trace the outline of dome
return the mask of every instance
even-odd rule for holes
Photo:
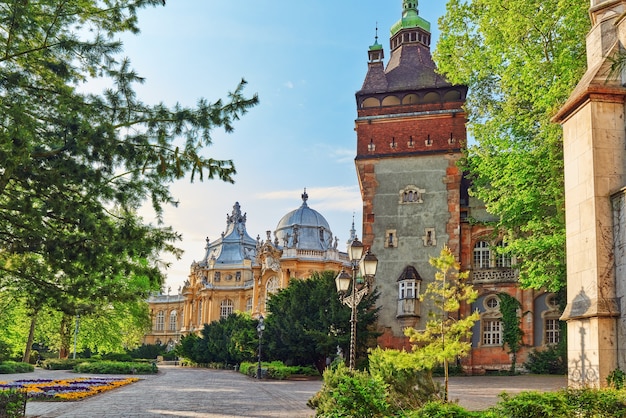
[[[417,8],[417,1],[413,0],[403,0],[403,11],[402,18],[391,27],[390,33],[392,37],[398,33],[401,29],[420,28],[430,33],[430,23],[424,19],[420,17]]]
[[[299,208],[288,213],[280,220],[275,231],[275,235],[281,245],[285,248],[294,248],[310,250],[325,250],[333,248],[333,236],[328,223],[324,217],[318,212],[308,207],[307,203],[308,195],[305,190],[302,196],[303,203]]]

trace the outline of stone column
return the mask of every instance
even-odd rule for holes
[[[563,126],[565,185],[567,266],[567,306],[562,318],[568,325],[568,376],[570,386],[605,386],[608,374],[618,367],[619,337],[617,327],[620,314],[614,263],[613,217],[611,195],[624,187],[626,142],[624,119],[624,99],[626,92],[618,75],[611,71],[612,58],[619,50],[618,36],[622,14],[626,9],[626,0],[592,0],[590,11],[593,26],[587,38],[587,71],[566,103],[554,119]]]

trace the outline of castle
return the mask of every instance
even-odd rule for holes
[[[466,115],[463,109],[467,92],[467,86],[452,85],[437,73],[430,52],[430,23],[419,15],[416,0],[403,0],[401,19],[390,29],[390,57],[385,66],[384,47],[376,40],[368,49],[367,72],[362,87],[356,94],[356,169],[363,200],[362,241],[378,258],[379,262],[374,284],[380,292],[379,345],[392,348],[409,348],[410,344],[403,332],[406,327],[424,328],[431,305],[419,301],[420,292],[436,274],[428,259],[438,256],[444,244],[454,253],[479,293],[478,301],[464,308],[464,314],[477,310],[481,315],[473,330],[471,355],[463,360],[463,366],[470,372],[480,373],[494,369],[508,369],[511,359],[503,347],[500,297],[504,292],[520,301],[520,325],[524,333],[522,349],[517,362],[523,362],[529,350],[553,345],[560,341],[559,310],[553,295],[544,291],[520,289],[514,259],[495,253],[494,247],[507,245],[500,235],[487,226],[490,216],[479,202],[469,196],[467,182],[457,165],[466,141]],[[192,265],[189,278],[179,295],[156,295],[149,300],[153,316],[153,328],[145,343],[174,343],[183,335],[200,331],[203,325],[236,311],[249,311],[253,316],[265,313],[265,302],[271,294],[288,285],[290,280],[307,279],[313,271],[331,270],[337,272],[349,265],[347,254],[339,250],[337,241],[323,216],[308,206],[305,190],[301,206],[280,219],[273,235],[267,230],[265,239],[251,239],[246,230],[246,217],[237,203],[226,221],[226,229],[219,239],[207,242],[204,259]],[[357,236],[353,225],[350,238]]]

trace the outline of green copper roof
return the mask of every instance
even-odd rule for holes
[[[370,51],[377,50],[379,50],[383,48],[383,46],[377,42],[377,39],[376,42],[372,45],[369,48]]]
[[[421,28],[430,33],[430,23],[418,15],[417,5],[418,5],[417,0],[403,0],[403,11],[402,18],[392,26],[390,32],[392,37],[402,29],[415,28]]]

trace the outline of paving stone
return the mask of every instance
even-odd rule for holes
[[[321,388],[321,380],[294,380],[287,381],[255,380],[233,371],[227,371],[187,368],[172,366],[160,366],[158,375],[139,376],[142,381],[75,402],[37,402],[31,401],[27,403],[27,417],[50,418],[136,418],[159,417],[206,418],[258,418],[273,417],[296,418],[313,417],[315,412],[306,406],[307,401]],[[505,391],[511,395],[526,390],[546,391],[566,387],[566,378],[562,376],[522,376],[511,376],[451,377],[449,384],[450,399],[471,410],[482,410],[496,403],[499,394]],[[33,374],[0,375],[0,381],[9,381],[23,379],[62,379],[95,375],[79,374],[66,371],[49,371],[37,369]]]

